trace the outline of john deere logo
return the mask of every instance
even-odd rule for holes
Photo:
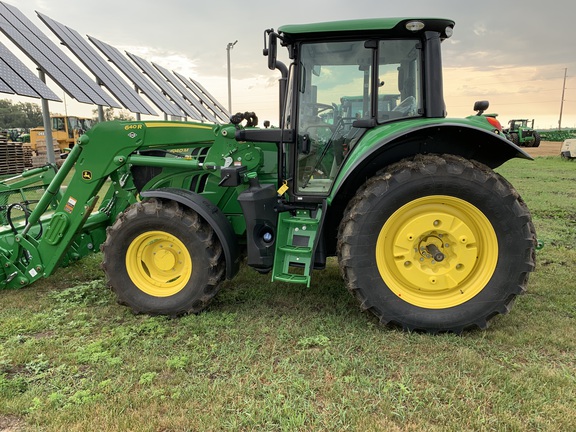
[[[92,175],[91,171],[85,170],[82,173],[82,178],[85,180],[90,180],[92,179]]]

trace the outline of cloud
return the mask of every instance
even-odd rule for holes
[[[129,52],[147,60],[148,62],[158,64],[167,69],[172,71],[174,70],[186,76],[193,76],[197,74],[197,65],[195,61],[191,59],[183,53],[159,48],[141,46],[137,45],[135,46],[117,46],[118,50]]]
[[[573,20],[576,13],[576,3],[572,0],[523,4],[493,0],[478,2],[413,0],[409,2],[389,2],[384,5],[381,0],[316,0],[292,0],[279,10],[276,4],[265,0],[255,0],[243,3],[224,0],[217,3],[168,0],[159,4],[151,0],[100,0],[94,4],[69,0],[3,0],[17,7],[51,38],[51,33],[34,15],[37,10],[83,34],[89,34],[120,49],[124,49],[167,68],[198,79],[224,103],[227,99],[227,74],[226,47],[229,42],[239,41],[230,53],[231,59],[234,99],[246,106],[251,100],[263,108],[268,102],[271,111],[277,109],[277,88],[278,72],[268,70],[266,60],[262,55],[264,29],[285,24],[393,16],[442,16],[456,20],[455,34],[443,44],[447,80],[444,89],[452,97],[462,89],[462,112],[467,113],[473,104],[466,99],[473,97],[475,86],[482,97],[505,91],[542,92],[542,97],[532,94],[532,99],[549,100],[546,90],[561,88],[564,67],[574,74],[576,67],[576,55],[574,49]],[[522,88],[504,89],[488,78],[486,74],[498,72],[501,83],[512,78],[525,81]],[[459,82],[458,73],[470,82],[473,78],[482,85],[452,86],[452,82]],[[564,115],[576,115],[576,106],[566,103]],[[548,109],[556,113],[556,105],[550,105]],[[576,99],[573,93],[565,99]],[[247,84],[248,91],[240,90]]]
[[[487,30],[484,24],[477,24],[474,26],[473,33],[478,36],[482,36],[486,34],[487,32]]]

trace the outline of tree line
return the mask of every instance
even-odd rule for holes
[[[37,127],[43,127],[43,122],[41,107],[37,104],[26,102],[13,103],[10,99],[0,99],[0,130],[21,128],[26,130]],[[123,110],[117,111],[113,108],[107,106],[104,110],[104,121],[117,120],[134,120],[129,111]],[[97,120],[97,110],[93,110],[94,120]]]
[[[42,126],[43,122],[42,115],[42,111],[39,105],[27,102],[22,102],[14,103],[7,99],[0,99],[0,129],[20,128],[27,129]]]

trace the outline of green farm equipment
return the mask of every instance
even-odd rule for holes
[[[489,107],[486,101],[475,103],[477,114],[463,119],[447,118],[442,89],[441,42],[452,35],[454,21],[443,19],[372,19],[288,26],[264,31],[269,69],[280,71],[280,127],[259,128],[255,113],[236,113],[227,125],[165,121],[102,122],[81,136],[58,171],[50,166],[34,169],[0,183],[0,263],[0,288],[21,288],[53,273],[57,268],[101,249],[105,275],[119,302],[140,313],[174,316],[202,311],[217,293],[222,280],[234,278],[242,262],[277,281],[312,285],[313,270],[325,268],[328,257],[337,256],[346,286],[364,309],[373,313],[381,323],[424,332],[459,332],[472,327],[485,328],[495,315],[508,312],[516,296],[525,292],[529,273],[534,269],[536,236],[528,209],[512,185],[492,170],[512,158],[532,158],[501,135],[502,129],[496,118],[479,115]],[[362,109],[346,116],[347,95],[362,95]],[[279,46],[287,48],[290,66],[276,59]]]
[[[539,132],[534,129],[534,120],[531,120],[531,124],[529,124],[529,120],[525,119],[515,119],[509,121],[509,128],[503,130],[504,133],[510,141],[519,146],[530,147],[539,147],[541,140]]]

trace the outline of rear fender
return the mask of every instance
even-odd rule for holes
[[[214,230],[222,246],[225,255],[226,263],[226,278],[231,279],[238,273],[240,264],[240,251],[237,238],[230,223],[222,211],[216,206],[201,195],[194,192],[181,189],[171,188],[164,188],[160,189],[154,189],[145,191],[140,194],[143,198],[156,198],[172,200],[177,202],[197,212],[201,217],[207,221]]]
[[[348,202],[354,197],[358,188],[382,169],[391,164],[418,154],[452,154],[480,162],[494,169],[513,158],[533,159],[526,152],[503,137],[491,131],[477,127],[455,121],[440,122],[432,121],[425,124],[421,121],[417,124],[411,121],[403,121],[373,129],[366,132],[345,161],[328,200],[330,207],[325,228],[328,254],[333,254],[336,250],[336,241],[339,224]]]
[[[349,190],[354,184],[358,186],[385,166],[416,154],[451,154],[458,155],[470,160],[476,160],[494,169],[513,158],[533,159],[528,153],[508,140],[503,136],[479,127],[456,123],[449,123],[427,124],[414,127],[405,122],[403,128],[399,128],[392,133],[387,133],[387,128],[379,128],[368,132],[357,145],[343,167],[331,195],[333,199],[342,188]]]

